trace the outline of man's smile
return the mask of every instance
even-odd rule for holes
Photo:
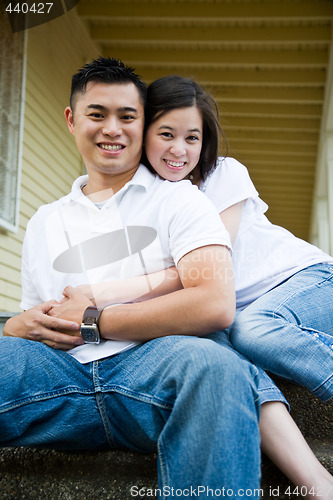
[[[101,143],[97,145],[102,149],[109,151],[120,151],[122,148],[123,150],[125,146],[124,146],[120,144],[109,144]]]

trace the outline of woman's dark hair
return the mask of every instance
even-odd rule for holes
[[[175,75],[162,77],[154,81],[148,86],[145,110],[145,133],[151,124],[164,115],[169,112],[176,109],[195,106],[199,111],[201,115],[203,124],[203,137],[202,148],[198,164],[201,178],[205,179],[207,176],[216,166],[218,155],[218,150],[220,135],[224,138],[224,134],[219,122],[219,115],[217,105],[215,101],[201,86],[191,79]],[[151,168],[144,149],[142,159],[142,163]]]
[[[75,95],[79,93],[84,94],[88,83],[92,81],[100,83],[117,84],[124,84],[133,83],[137,88],[143,105],[145,105],[147,88],[146,84],[142,80],[134,71],[134,69],[124,64],[120,59],[100,57],[88,63],[77,71],[72,78],[70,101],[71,108],[74,109],[75,99]]]

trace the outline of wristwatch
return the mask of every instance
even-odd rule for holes
[[[81,336],[85,343],[95,344],[99,344],[101,340],[99,329],[99,320],[102,310],[96,307],[90,306],[85,310],[82,321],[80,329]]]

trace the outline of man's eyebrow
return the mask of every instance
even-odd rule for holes
[[[128,106],[124,106],[119,108],[118,107],[118,111],[123,112],[130,112],[137,113],[138,111],[136,108]],[[104,106],[99,104],[89,104],[87,107],[87,109],[96,109],[104,111],[107,111],[107,107]]]
[[[104,110],[104,112],[107,108],[105,106],[98,104],[89,104],[87,107],[87,109],[93,109]]]
[[[119,111],[126,111],[135,112],[135,114],[138,110],[136,108],[128,106],[124,106],[124,107],[119,108]]]

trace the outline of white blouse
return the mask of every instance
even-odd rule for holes
[[[272,224],[264,214],[268,208],[267,204],[262,201],[250,178],[248,171],[244,165],[232,158],[220,158],[217,167],[200,186],[200,190],[204,192],[213,203],[220,213],[229,207],[241,201],[246,200],[244,205],[239,229],[233,249],[233,262],[235,273],[235,278],[237,309],[242,309],[262,295],[298,271],[314,264],[326,262],[333,262],[333,258],[307,242],[296,237],[284,228]]]

